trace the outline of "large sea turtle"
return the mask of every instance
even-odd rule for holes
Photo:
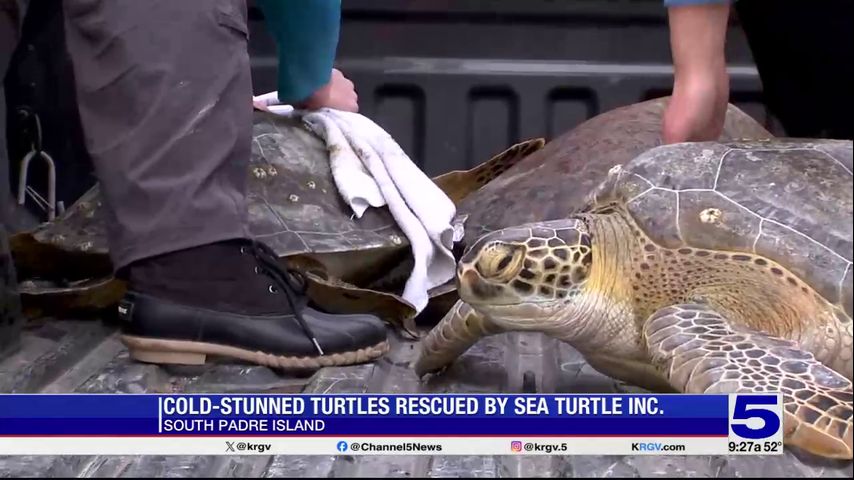
[[[402,322],[412,331],[414,308],[392,292],[368,288],[410,255],[409,243],[386,207],[368,209],[361,218],[356,218],[337,192],[331,172],[325,143],[298,120],[255,111],[252,154],[247,174],[251,232],[292,266],[305,272],[309,282],[309,295],[322,309],[333,312],[358,311],[377,314],[392,322]],[[97,184],[58,218],[31,231],[15,235],[9,240],[21,283],[21,297],[30,316],[75,310],[101,309],[118,302],[125,290],[124,283],[114,278],[106,241],[101,195]],[[456,203],[484,185],[520,160],[545,145],[544,139],[532,139],[513,146],[471,170],[450,172],[433,179]]]
[[[660,144],[661,120],[669,98],[662,97],[621,107],[599,114],[548,142],[544,148],[524,159],[497,178],[461,201],[458,207],[458,217],[465,220],[465,236],[458,246],[458,255],[484,233],[524,223],[564,218],[569,207],[581,207],[588,192],[603,180],[612,166],[625,163],[640,154]],[[774,136],[754,119],[735,106],[729,104],[720,140],[751,139],[768,139]],[[433,299],[426,315],[430,313],[434,323],[448,311],[458,299],[453,280],[432,290]]]
[[[422,342],[423,351],[414,368],[421,375],[445,367],[482,336],[514,330],[542,332],[574,346],[594,368],[611,377],[655,391],[700,393],[783,392],[785,443],[825,457],[852,459],[852,141],[774,139],[762,141],[688,143],[655,147],[623,165],[616,165],[590,195],[582,208],[560,219],[506,228],[481,236],[460,260],[456,276],[461,300]]]

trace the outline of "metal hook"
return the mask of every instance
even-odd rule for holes
[[[22,106],[18,108],[18,114],[22,122],[30,120],[32,124],[32,131],[30,133],[32,137],[30,140],[31,146],[31,150],[38,151],[43,151],[42,136],[42,128],[39,115],[28,106]]]
[[[26,195],[30,189],[27,185],[28,168],[31,161],[34,156],[38,155],[46,162],[48,169],[48,196],[47,205],[48,221],[53,220],[56,215],[56,181],[55,162],[47,152],[33,150],[27,154],[21,162],[19,175],[18,194],[18,205],[25,205]],[[32,196],[38,200],[38,197],[32,192],[30,192]]]

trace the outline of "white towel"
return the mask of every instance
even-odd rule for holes
[[[429,290],[452,279],[455,273],[456,264],[452,251],[455,234],[453,223],[456,212],[455,206],[448,196],[414,164],[393,138],[373,121],[360,114],[329,109],[310,111],[295,110],[289,106],[277,105],[276,91],[253,98],[254,103],[275,113],[299,118],[313,131],[326,142],[330,157],[330,168],[339,193],[359,219],[369,207],[381,207],[387,205],[391,214],[410,242],[414,261],[414,266],[406,285],[402,296],[419,313],[427,306]]]

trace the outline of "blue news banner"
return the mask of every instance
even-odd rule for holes
[[[0,395],[0,454],[451,454],[782,454],[782,396],[775,394],[700,395],[582,394],[526,395],[482,394],[390,395],[380,394],[330,395],[147,395],[111,394],[23,395]]]

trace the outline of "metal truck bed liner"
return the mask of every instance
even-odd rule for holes
[[[162,393],[171,392],[216,393],[301,392],[310,393],[492,393],[497,392],[520,393],[602,393],[640,391],[595,372],[573,348],[537,333],[515,333],[490,337],[475,345],[441,376],[419,381],[409,366],[417,354],[417,343],[391,334],[393,348],[387,356],[371,364],[348,367],[325,368],[307,376],[278,374],[268,368],[233,364],[216,364],[204,367],[159,367],[130,361],[111,324],[98,321],[45,320],[28,324],[20,351],[0,362],[0,392]],[[0,477],[380,477],[640,477],[663,476],[706,477],[852,477],[852,463],[819,460],[789,451],[779,457],[676,456],[202,456],[52,456],[0,457]]]

